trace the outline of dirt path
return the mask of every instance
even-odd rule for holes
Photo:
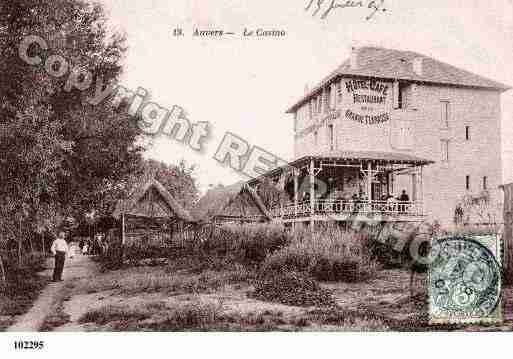
[[[79,255],[75,255],[72,259],[67,258],[65,265],[63,277],[64,281],[56,283],[51,283],[43,290],[38,298],[34,303],[32,308],[25,314],[17,318],[15,324],[8,328],[7,331],[16,332],[26,332],[39,331],[48,315],[54,312],[56,308],[59,304],[67,288],[80,278],[91,277],[98,271],[98,265],[90,259],[91,257]],[[46,267],[47,269],[40,274],[43,276],[51,278],[53,271],[53,258],[47,259]]]

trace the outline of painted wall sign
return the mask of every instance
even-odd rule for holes
[[[348,119],[361,123],[361,124],[372,125],[381,123],[386,122],[390,120],[389,114],[387,112],[376,115],[358,114],[348,109],[345,114],[345,117]]]
[[[365,80],[353,79],[345,81],[345,86],[347,91],[351,96],[352,104],[351,108],[345,111],[345,118],[363,124],[370,125],[379,124],[390,120],[390,115],[387,111],[387,100],[389,93],[389,89],[390,85],[386,83],[374,80]]]
[[[301,138],[330,123],[339,118],[340,118],[341,114],[340,110],[333,110],[328,113],[328,114],[321,118],[315,123],[304,129],[298,132],[295,136],[295,138]]]

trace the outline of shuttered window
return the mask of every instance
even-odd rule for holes
[[[329,132],[330,150],[333,151],[335,146],[334,131],[334,126],[333,124],[329,124],[328,127]]]
[[[447,128],[449,127],[450,115],[450,102],[448,101],[442,101],[440,102],[441,112],[441,127],[443,128]]]
[[[441,161],[444,162],[449,162],[449,141],[447,140],[441,140]]]

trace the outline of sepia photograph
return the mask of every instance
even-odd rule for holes
[[[79,341],[87,333],[197,333],[229,333],[358,333],[369,340],[375,333],[443,333],[512,332],[513,321],[513,1],[296,0],[273,1],[195,0],[0,0],[0,325],[11,351],[46,352],[46,333],[74,333]]]

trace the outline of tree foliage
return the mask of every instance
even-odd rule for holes
[[[2,58],[0,64],[0,138],[0,241],[21,236],[21,229],[32,230],[51,225],[56,219],[90,210],[106,198],[113,197],[132,172],[140,166],[142,146],[137,145],[141,133],[136,121],[121,107],[114,107],[111,98],[94,107],[84,100],[94,92],[96,81],[108,82],[118,79],[122,70],[122,61],[126,48],[123,36],[110,32],[102,6],[79,0],[3,0],[0,4],[0,50]],[[50,55],[60,55],[68,61],[70,68],[81,67],[90,71],[93,76],[93,85],[89,90],[81,91],[77,89],[66,91],[64,86],[70,73],[58,78],[52,77],[45,72],[43,66],[32,66],[22,61],[18,53],[19,45],[26,35],[36,35],[45,39],[50,47],[46,52],[34,46],[28,50],[37,53],[44,60]]]
[[[194,175],[195,167],[194,165],[188,165],[186,161],[182,160],[176,165],[172,164],[167,164],[163,162],[150,159],[144,161],[140,170],[143,175],[142,178],[142,183],[153,178],[160,182],[184,208],[189,210],[193,208],[199,199],[199,192],[196,184],[196,180]]]

